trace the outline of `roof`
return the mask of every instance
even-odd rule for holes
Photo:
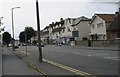
[[[112,24],[108,27],[108,31],[120,31],[120,27],[118,22],[120,22],[120,15],[118,14],[119,15],[115,17],[113,23],[110,23]]]
[[[91,22],[89,23],[91,24],[95,18],[97,16],[104,20],[105,22],[109,22],[113,21],[113,20],[115,16],[115,14],[95,14],[92,18]]]
[[[83,16],[82,17],[76,18],[73,25],[70,26],[76,26],[77,25],[82,21],[89,21],[91,20],[87,18]]]
[[[61,27],[60,27],[53,29],[52,33],[53,32],[59,32],[64,28]]]
[[[49,34],[49,31],[45,31],[41,33],[42,35]]]
[[[49,28],[49,26],[46,26],[44,29],[44,30]]]
[[[104,20],[107,21],[113,21],[113,19],[115,16],[115,14],[95,14]]]

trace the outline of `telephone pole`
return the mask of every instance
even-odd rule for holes
[[[39,56],[39,61],[42,62],[42,54],[41,43],[40,30],[40,26],[39,13],[39,7],[38,0],[36,0],[36,9],[37,19],[37,23],[38,35],[38,44]]]

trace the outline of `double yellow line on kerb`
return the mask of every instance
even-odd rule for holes
[[[49,64],[54,65],[58,67],[62,68],[69,71],[81,76],[82,77],[97,77],[95,76],[90,74],[76,69],[70,67],[62,64],[51,61],[43,58],[43,61]],[[44,75],[47,75],[43,72],[41,72],[38,68],[37,71],[38,71]],[[25,52],[23,51],[21,51],[23,53],[24,52],[25,55]],[[30,54],[28,53],[27,53],[28,55]]]
[[[70,67],[65,65],[54,62],[46,59],[43,59],[44,62],[51,64],[64,69],[74,73],[78,75],[81,75],[83,77],[97,77],[95,76],[90,74],[76,69]]]

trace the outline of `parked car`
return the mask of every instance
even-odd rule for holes
[[[44,45],[45,44],[41,43],[41,47],[44,47]],[[37,47],[39,45],[37,42]]]
[[[14,47],[15,49],[20,47],[16,45]]]

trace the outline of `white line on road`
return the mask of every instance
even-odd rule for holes
[[[116,60],[120,60],[120,58],[116,57],[103,57],[106,59]]]
[[[28,56],[30,53],[23,51],[19,51],[25,54],[27,53]]]

